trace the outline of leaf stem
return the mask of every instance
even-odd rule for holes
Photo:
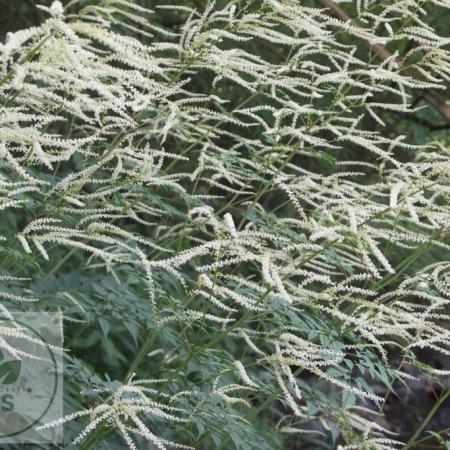
[[[440,396],[439,398],[424,420],[413,435],[408,441],[402,448],[401,450],[407,450],[411,448],[415,445],[417,439],[428,424],[441,406],[444,402],[450,395],[450,390],[445,390]]]

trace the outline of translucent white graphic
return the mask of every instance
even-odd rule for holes
[[[0,444],[22,444],[26,443],[43,444],[57,444],[62,443],[63,439],[62,427],[36,431],[39,426],[63,416],[63,373],[62,354],[60,350],[63,344],[62,325],[62,316],[58,313],[31,312],[14,314],[16,324],[20,327],[20,331],[11,326],[11,333],[2,333],[3,341],[0,345]],[[8,328],[8,322],[4,321],[1,325]]]

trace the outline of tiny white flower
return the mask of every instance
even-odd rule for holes
[[[64,8],[62,4],[59,0],[54,0],[50,7],[50,11],[51,15],[55,17],[63,15],[64,11]]]

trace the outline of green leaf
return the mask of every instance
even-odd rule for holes
[[[107,337],[111,329],[111,327],[110,323],[106,320],[102,318],[99,318],[98,321],[101,329],[105,337]]]
[[[331,426],[330,431],[333,444],[335,444],[340,434],[340,431],[336,428]]]
[[[7,385],[12,384],[16,382],[20,374],[21,368],[21,360],[11,360],[4,363],[0,365],[0,384]]]
[[[344,407],[354,406],[356,403],[356,396],[349,390],[344,390],[342,398],[342,402]]]
[[[125,322],[124,324],[127,329],[130,333],[133,339],[135,346],[138,347],[137,339],[138,335],[138,327],[135,323],[129,322]]]

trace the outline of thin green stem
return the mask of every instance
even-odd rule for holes
[[[401,450],[407,450],[411,448],[415,445],[417,439],[425,428],[445,401],[450,395],[450,390],[444,390],[428,414],[412,436],[402,448]]]

